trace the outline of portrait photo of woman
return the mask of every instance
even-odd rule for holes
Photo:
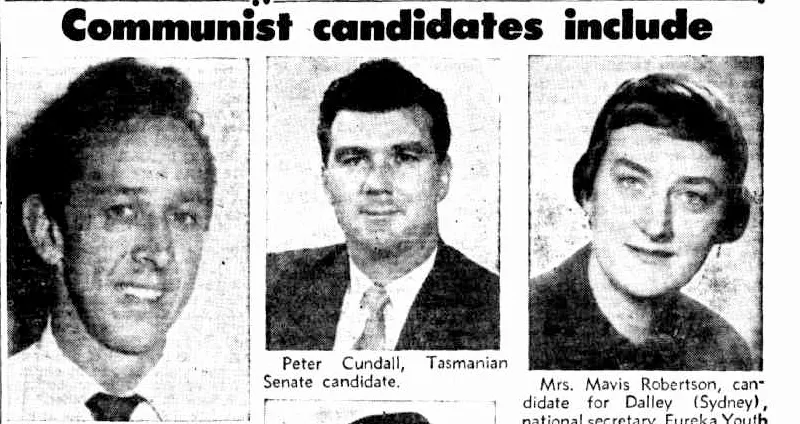
[[[575,164],[572,173],[572,194],[585,218],[590,239],[554,268],[535,277],[530,284],[530,369],[749,370],[758,366],[749,342],[725,318],[706,304],[719,298],[726,302],[724,290],[713,284],[733,284],[749,268],[760,268],[760,253],[749,258],[757,264],[741,264],[741,270],[716,264],[703,267],[710,255],[719,255],[719,249],[742,238],[750,221],[753,195],[744,184],[752,151],[738,118],[718,89],[702,79],[667,68],[628,79],[618,86],[602,107],[591,130],[588,145]],[[709,297],[687,295],[683,289],[698,278],[700,288],[710,283]],[[555,250],[532,228],[532,250]],[[758,72],[760,62],[739,61],[738,66],[754,66]],[[757,290],[743,295],[748,301],[760,295]],[[760,272],[756,272],[753,284],[760,285]],[[548,204],[537,210],[554,213]],[[721,278],[708,274],[722,268]],[[542,174],[532,165],[533,179]],[[532,218],[535,227],[543,221]],[[759,245],[759,234],[751,243]]]

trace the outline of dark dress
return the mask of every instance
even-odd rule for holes
[[[655,320],[655,336],[644,344],[636,345],[617,332],[601,311],[594,298],[588,280],[588,265],[591,252],[590,246],[586,246],[555,269],[532,280],[530,284],[529,315],[529,369],[563,370],[748,370],[752,368],[749,348],[743,339],[724,319],[698,302],[679,292],[665,296],[660,303]]]

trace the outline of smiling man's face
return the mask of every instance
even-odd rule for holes
[[[65,282],[72,300],[88,333],[107,348],[123,353],[140,354],[163,345],[168,331],[191,296],[200,260],[203,240],[211,215],[211,199],[207,184],[206,153],[183,123],[165,119],[148,122],[140,129],[119,135],[117,139],[97,147],[82,150],[82,178],[70,184],[70,200],[65,209],[64,250]]]
[[[339,222],[349,243],[356,243],[376,251],[390,252],[404,249],[438,236],[437,204],[446,196],[450,173],[450,159],[438,163],[430,129],[431,117],[418,106],[385,112],[362,112],[343,110],[338,113],[331,126],[331,152],[323,172],[325,187]]]
[[[609,145],[596,176],[592,197],[583,203],[592,224],[593,236],[593,254],[613,285],[621,291],[635,297],[644,298],[658,296],[680,288],[687,284],[703,264],[713,244],[713,240],[724,214],[726,186],[723,163],[719,157],[713,156],[699,143],[674,138],[664,129],[638,124],[612,131],[609,136]]]

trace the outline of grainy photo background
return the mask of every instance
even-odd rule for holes
[[[271,57],[267,61],[267,250],[271,252],[323,246],[343,242],[344,238],[323,188],[321,177],[322,162],[316,132],[320,104],[325,90],[332,81],[349,73],[370,58]],[[499,96],[493,87],[492,60],[424,58],[395,58],[398,62],[443,96],[447,105],[452,134],[449,152],[453,165],[449,193],[439,206],[439,222],[442,238],[481,265],[496,272],[499,268],[499,148],[500,133]]]
[[[179,319],[168,333],[168,348],[175,350],[190,372],[207,380],[207,388],[194,393],[187,392],[180,381],[169,382],[187,398],[204,399],[220,407],[215,409],[216,416],[196,417],[202,420],[220,419],[229,420],[247,419],[249,412],[249,387],[248,236],[248,166],[248,135],[248,62],[243,59],[140,59],[143,63],[175,67],[187,76],[194,88],[193,107],[202,114],[205,125],[203,131],[209,138],[217,169],[217,182],[211,226],[205,237],[203,256],[192,296]],[[110,58],[23,58],[8,60],[4,100],[7,100],[7,133],[10,139],[47,103],[64,92],[68,84],[89,66],[105,61]]]
[[[583,211],[573,197],[571,185],[573,168],[588,144],[593,124],[602,106],[618,85],[627,79],[661,71],[686,73],[709,83],[718,89],[737,115],[749,145],[749,161],[745,184],[753,203],[748,228],[739,241],[714,247],[703,267],[682,291],[708,306],[731,323],[750,345],[757,369],[761,368],[762,342],[762,210],[763,187],[762,141],[763,121],[763,59],[756,57],[671,57],[531,56],[529,60],[530,140],[530,276],[534,277],[553,268],[589,241],[591,236]]]

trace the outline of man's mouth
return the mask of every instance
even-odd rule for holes
[[[393,206],[369,206],[367,207],[363,207],[359,209],[359,213],[363,215],[370,216],[383,217],[398,214],[402,211],[398,208]]]
[[[154,302],[160,299],[164,294],[166,290],[151,286],[125,282],[118,284],[118,288],[126,298],[130,298],[131,300],[135,300],[149,302]]]
[[[669,259],[676,254],[673,252],[661,249],[653,249],[636,246],[628,244],[624,245],[640,258],[647,262],[662,262]]]

